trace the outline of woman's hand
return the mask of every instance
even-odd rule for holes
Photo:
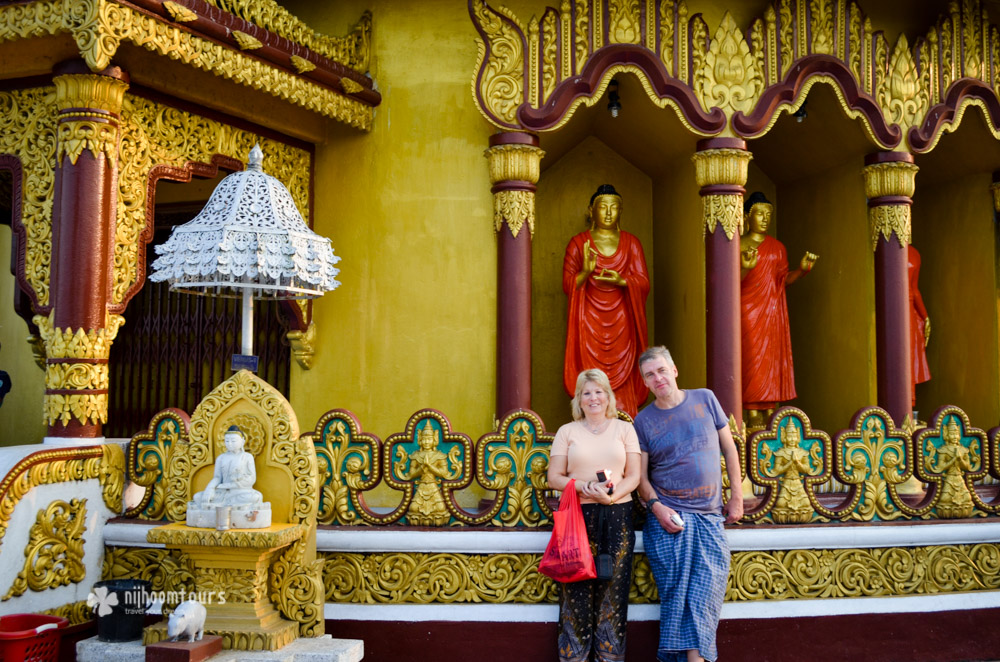
[[[609,487],[612,483],[608,482],[588,481],[582,485],[581,495],[595,502],[606,505],[613,505],[613,496],[607,493]]]

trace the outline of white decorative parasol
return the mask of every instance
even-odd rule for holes
[[[263,152],[256,144],[249,154],[247,170],[230,174],[216,188],[203,210],[191,221],[174,229],[166,242],[155,247],[157,254],[150,280],[157,282],[168,281],[173,290],[205,295],[242,298],[242,354],[252,355],[253,298],[288,299],[316,298],[338,287],[336,263],[341,259],[334,254],[329,239],[316,234],[306,225],[286,187],[277,179],[262,171]]]

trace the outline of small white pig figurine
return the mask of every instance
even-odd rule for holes
[[[186,636],[188,642],[200,641],[203,637],[204,625],[206,618],[206,609],[200,602],[189,600],[180,604],[169,617],[167,627],[167,632],[170,641],[178,641],[182,636]]]

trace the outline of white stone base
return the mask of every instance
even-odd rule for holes
[[[363,641],[350,639],[333,639],[330,635],[316,638],[299,639],[281,649],[274,651],[243,651],[225,650],[209,658],[210,662],[360,662],[363,658]],[[77,662],[145,662],[145,648],[140,641],[120,643],[102,642],[94,637],[78,642],[76,647]]]
[[[266,528],[271,526],[271,505],[269,501],[255,506],[230,506],[230,528],[237,529],[249,529]],[[189,501],[186,516],[186,526],[200,528],[217,528],[218,522],[217,506],[199,507],[193,501]]]

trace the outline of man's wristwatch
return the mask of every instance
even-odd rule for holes
[[[654,498],[649,500],[646,502],[646,508],[648,512],[652,513],[653,504],[660,503],[660,502],[658,498]]]

